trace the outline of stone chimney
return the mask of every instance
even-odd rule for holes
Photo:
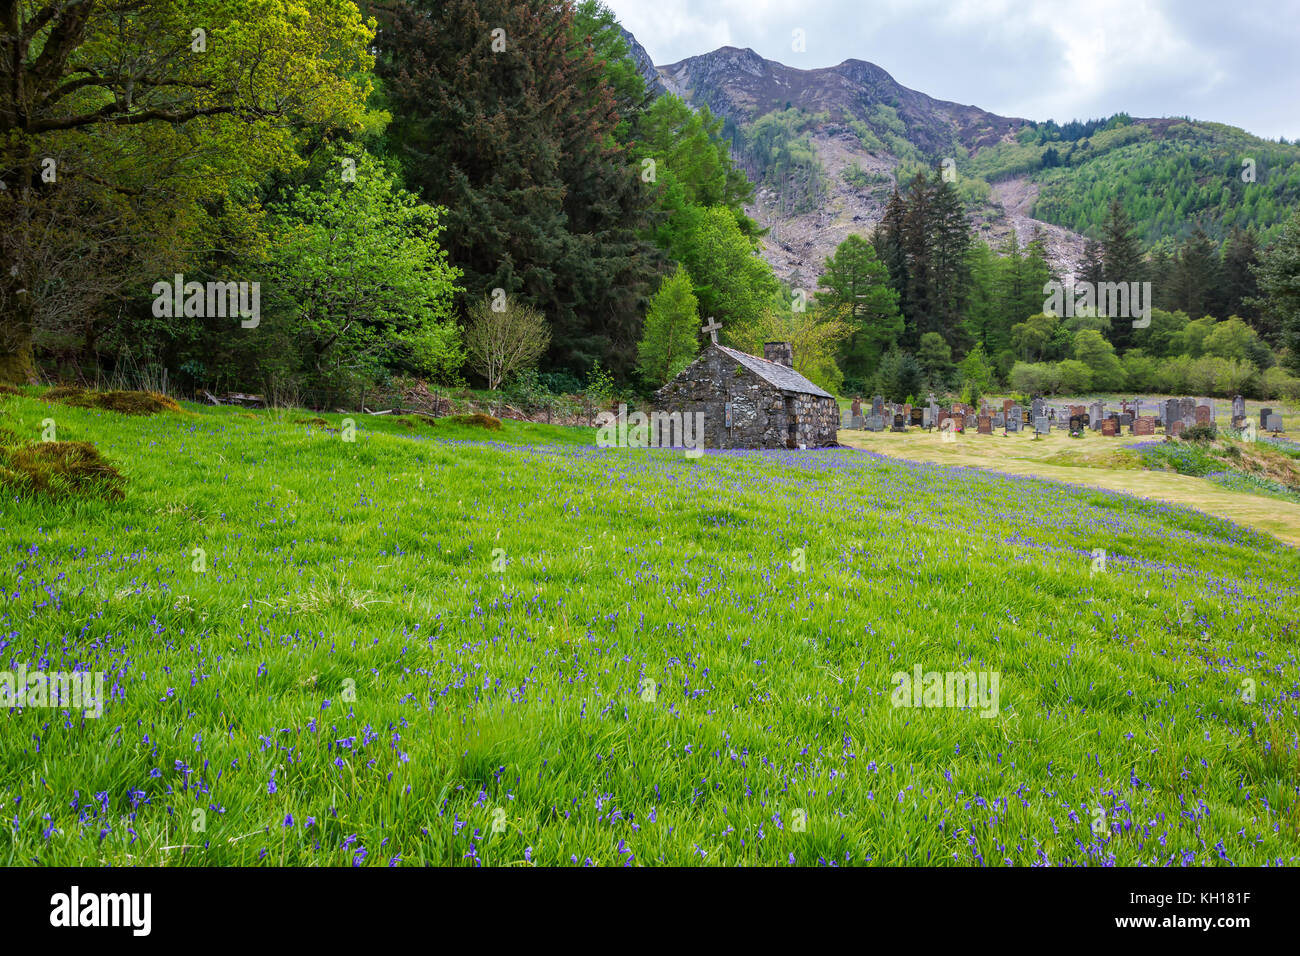
[[[764,347],[764,357],[767,361],[793,368],[793,350],[790,342],[765,342]]]

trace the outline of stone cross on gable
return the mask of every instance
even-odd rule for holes
[[[708,324],[702,326],[701,330],[710,334],[711,338],[712,344],[718,345],[717,332],[723,326],[710,316]]]

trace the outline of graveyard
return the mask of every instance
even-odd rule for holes
[[[1153,441],[1165,441],[1166,434],[1161,413],[1148,433],[1141,423],[1118,425],[1110,435],[1104,427],[1076,429],[1072,437],[1069,418],[1071,409],[1086,407],[1084,400],[1063,399],[1043,406],[1051,412],[1045,432],[1025,428],[1015,421],[990,416],[989,432],[981,432],[977,415],[974,428],[963,422],[945,427],[870,430],[864,415],[861,429],[841,428],[838,439],[847,446],[914,461],[984,469],[1094,487],[1198,509],[1248,526],[1300,546],[1300,502],[1281,500],[1217,486],[1201,478],[1144,468],[1136,450]],[[1273,435],[1258,424],[1271,418],[1279,427],[1296,420],[1294,411],[1279,404],[1250,401],[1238,409],[1255,427],[1232,429],[1231,421],[1218,421],[1228,435],[1268,441]],[[844,402],[842,423],[853,424],[851,403]],[[1231,403],[1219,401],[1219,416],[1232,411]],[[1124,400],[1116,399],[1104,404],[1112,411],[1122,407]],[[1148,411],[1167,399],[1146,400]],[[1004,399],[990,399],[990,404],[1000,407]],[[1285,443],[1285,430],[1276,434]]]
[[[951,443],[924,429],[839,434],[863,448],[681,451],[595,447],[595,429],[321,413],[308,416],[192,404],[145,417],[61,404],[30,388],[0,398],[11,439],[36,441],[52,414],[65,440],[93,442],[126,482],[120,500],[8,498],[0,515],[9,596],[2,644],[41,666],[106,673],[102,717],[28,707],[12,711],[0,742],[7,859],[49,865],[773,865],[1288,864],[1299,853],[1295,633],[1300,550],[1242,521],[1088,483],[1009,473],[1015,460],[1049,474],[1101,470],[1053,460],[1101,453],[1139,439],[958,433]],[[952,694],[952,673],[969,676],[968,694]]]

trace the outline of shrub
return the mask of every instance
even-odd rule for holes
[[[1216,438],[1217,430],[1215,424],[1211,423],[1201,424],[1194,425],[1185,429],[1182,433],[1181,437],[1184,441],[1197,442],[1207,442],[1212,441]]]
[[[1279,365],[1267,370],[1261,377],[1258,388],[1259,396],[1264,399],[1293,401],[1300,400],[1300,379],[1292,375]]]
[[[103,458],[94,446],[85,442],[41,442],[0,448],[0,487],[13,490],[21,495],[43,496],[55,499],[78,498],[105,498],[111,500],[122,500],[125,478]]]

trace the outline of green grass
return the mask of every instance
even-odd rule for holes
[[[53,416],[62,440],[89,440],[126,475],[125,501],[13,499],[0,504],[0,559],[5,587],[0,666],[103,671],[110,698],[98,720],[47,708],[8,712],[0,746],[0,863],[57,865],[656,864],[1294,863],[1300,846],[1296,631],[1300,551],[1204,514],[1113,493],[846,451],[684,455],[592,447],[594,431],[503,422],[501,431],[355,415],[355,441],[344,442],[342,415],[321,415],[327,426],[296,425],[285,415],[198,408],[141,418],[9,396],[0,401],[0,424],[30,441]],[[999,710],[892,707],[893,673],[991,670],[1001,675]]]

